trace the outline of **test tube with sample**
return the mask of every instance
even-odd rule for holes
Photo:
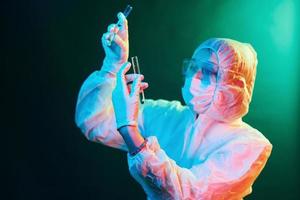
[[[133,56],[132,58],[131,56],[131,62],[134,74],[141,74],[140,72],[139,61],[138,63],[138,58],[137,56]],[[141,94],[142,96],[141,101],[142,105],[145,101],[145,97],[144,92],[142,89]]]
[[[131,12],[132,10],[132,6],[128,5],[127,6],[123,12],[124,16],[127,18]],[[112,33],[107,40],[107,45],[110,46],[111,46],[113,39],[114,41],[115,35],[117,33]],[[117,26],[120,26],[120,22],[118,20]]]

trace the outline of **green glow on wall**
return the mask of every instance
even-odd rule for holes
[[[291,48],[293,40],[294,40],[295,32],[295,22],[296,18],[295,13],[295,9],[296,9],[293,1],[291,0],[286,0],[281,2],[275,7],[273,15],[273,20],[270,28],[271,34],[272,37],[275,44],[280,48],[284,49]]]

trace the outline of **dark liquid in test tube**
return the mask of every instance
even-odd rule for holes
[[[132,6],[128,5],[127,6],[123,12],[123,13],[126,18],[128,17],[132,10]],[[115,33],[113,33],[113,35],[112,33],[108,39],[107,44],[109,46],[111,46],[112,42],[113,41],[115,37]],[[121,24],[120,26],[120,21],[118,21],[117,23],[117,27],[118,25],[120,28]]]
[[[134,74],[140,74],[140,69],[138,59],[138,57],[136,56],[132,57],[131,56],[131,61],[132,67]],[[141,94],[142,96],[141,101],[142,105],[145,101],[145,97],[144,92],[142,89]]]
[[[124,16],[127,18],[130,13],[132,10],[132,6],[128,5],[127,6],[123,12]]]

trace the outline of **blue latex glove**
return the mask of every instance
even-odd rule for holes
[[[112,99],[115,115],[116,120],[117,128],[118,129],[123,126],[129,125],[132,126],[138,126],[138,114],[140,101],[139,96],[140,92],[148,87],[148,83],[144,82],[140,82],[143,80],[143,75],[139,74],[131,74],[125,75],[128,70],[130,69],[131,65],[129,62],[124,63],[119,71],[116,76],[116,86],[112,94]],[[133,81],[133,85],[128,85],[126,84]]]

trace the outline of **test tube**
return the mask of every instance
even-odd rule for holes
[[[125,15],[126,19],[132,10],[132,6],[128,5],[127,6],[123,12],[123,14]]]
[[[131,12],[132,10],[132,6],[128,5],[127,6],[123,12],[124,16],[127,18]],[[113,41],[115,37],[115,33],[111,34],[107,40],[107,45],[110,46],[111,46],[112,42]],[[120,25],[118,20],[117,26],[121,26]]]
[[[131,56],[131,61],[133,69],[134,74],[140,74],[140,70],[139,66],[138,57],[136,56],[132,57]],[[145,100],[145,97],[143,89],[142,92],[142,96],[141,103],[143,104]]]

